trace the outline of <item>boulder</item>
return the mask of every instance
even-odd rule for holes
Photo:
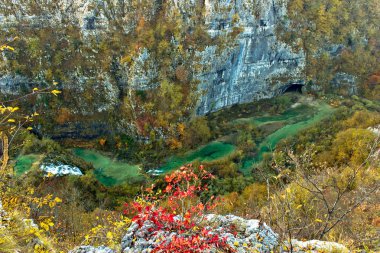
[[[111,249],[104,246],[95,247],[91,246],[81,246],[71,251],[68,252],[71,253],[117,253]]]
[[[346,247],[340,244],[334,242],[330,242],[315,240],[305,241],[291,240],[292,244],[293,252],[306,253],[314,253],[327,252],[346,253],[350,252]],[[291,251],[290,243],[286,242],[283,247],[282,246],[281,252],[286,253]]]
[[[269,252],[275,248],[278,244],[278,235],[272,231],[270,227],[258,220],[246,220],[240,217],[232,215],[225,216],[221,215],[210,214],[205,217],[204,225],[208,227],[213,233],[217,233],[222,238],[227,238],[227,243],[238,252],[251,252],[255,251],[264,252]],[[122,253],[128,253],[149,252],[162,242],[161,238],[163,237],[167,240],[170,240],[177,233],[164,231],[153,234],[149,230],[155,225],[147,220],[140,229],[137,223],[132,223],[126,234],[122,240]],[[214,248],[210,252],[216,252]]]
[[[281,242],[278,235],[267,225],[259,220],[251,219],[246,219],[233,215],[222,215],[210,214],[203,217],[203,225],[213,233],[217,234],[222,238],[226,238],[228,245],[238,253],[242,253],[261,252],[266,253],[273,252],[288,253],[292,252],[303,253],[337,252],[342,253],[348,253],[349,251],[346,247],[338,243],[315,240],[306,241],[292,240],[291,243],[287,242]],[[150,232],[155,225],[149,221],[145,221],[141,228],[137,223],[133,222],[122,239],[121,245],[122,253],[149,253],[164,240],[169,242],[172,237],[178,235],[174,232],[164,231],[158,231]],[[115,253],[115,251],[102,246],[97,248],[90,246],[81,246],[68,253]],[[215,249],[210,249],[209,253],[215,253],[220,252]],[[181,217],[176,215],[175,220]]]

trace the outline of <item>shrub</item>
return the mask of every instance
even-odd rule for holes
[[[154,225],[149,232],[154,235],[160,232],[174,232],[170,239],[165,238],[154,248],[152,252],[204,252],[213,248],[217,249],[221,249],[225,252],[231,250],[226,242],[226,238],[220,238],[217,233],[213,233],[212,228],[206,227],[201,223],[204,219],[205,213],[215,208],[217,201],[212,197],[210,203],[204,203],[199,200],[199,193],[209,190],[206,181],[214,177],[201,166],[195,170],[191,165],[182,168],[165,177],[164,190],[156,190],[154,185],[150,188],[146,190],[146,194],[141,196],[135,201],[126,205],[127,208],[125,212],[135,214],[132,219],[141,228],[147,220]]]

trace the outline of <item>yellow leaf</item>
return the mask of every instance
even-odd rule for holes
[[[62,201],[63,200],[58,197],[55,197],[54,201],[57,203],[61,203]]]
[[[59,83],[55,81],[54,80],[53,85],[57,85]]]
[[[51,92],[53,95],[58,96],[59,93],[60,95],[61,91],[57,90],[52,90]]]
[[[113,239],[113,235],[112,232],[107,232],[106,238],[107,237],[109,239]]]
[[[300,205],[299,205],[295,208],[298,209],[302,207],[301,203]]]
[[[8,119],[8,122],[11,123],[15,123],[16,122],[15,119]]]
[[[28,129],[29,131],[34,129],[31,127],[27,127],[27,131]]]
[[[315,222],[320,222],[318,223],[324,222],[320,219],[315,219]]]
[[[0,47],[0,51],[5,51],[3,50],[7,49],[11,51],[14,51],[15,49],[13,47],[6,45],[4,45]]]
[[[33,91],[38,91],[40,89],[36,88],[33,88]]]
[[[6,46],[6,49],[13,51],[16,50],[14,48],[10,46]]]
[[[49,225],[43,222],[40,223],[41,228],[45,230],[45,231],[49,231]]]

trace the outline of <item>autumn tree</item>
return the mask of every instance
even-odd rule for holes
[[[313,82],[323,87],[325,91],[335,90],[339,87],[332,87],[331,82],[336,72],[342,72],[354,75],[358,77],[358,84],[369,77],[368,76],[378,70],[379,62],[378,49],[380,41],[378,36],[379,32],[379,27],[375,24],[380,23],[379,6],[376,0],[365,1],[317,0],[290,0],[287,5],[287,15],[282,21],[282,25],[278,26],[277,32],[280,36],[280,38],[290,44],[296,50],[301,50],[305,53],[306,59],[305,80]],[[340,92],[344,92],[347,86]]]
[[[362,159],[360,164],[354,163],[340,166],[339,164],[331,165],[315,163],[315,152],[308,150],[301,154],[297,155],[290,150],[287,154],[279,153],[275,155],[275,168],[282,172],[274,180],[274,187],[278,186],[278,191],[271,189],[272,200],[265,210],[265,215],[284,237],[290,242],[292,238],[300,237],[325,239],[336,231],[340,231],[340,227],[359,207],[375,201],[379,192],[379,175],[378,171],[379,161],[378,153],[379,147],[379,139],[372,138],[371,146],[367,146],[367,156]],[[339,238],[329,238],[335,240]]]
[[[40,90],[38,87],[34,87],[32,91],[26,94],[13,98],[6,99],[4,96],[0,99],[4,99],[6,100],[0,101],[0,122],[1,154],[0,158],[2,162],[0,173],[5,173],[8,164],[9,158],[9,153],[10,147],[14,141],[18,133],[23,129],[33,130],[30,125],[33,121],[33,118],[39,115],[37,112],[30,113],[20,109],[18,105],[21,101],[29,98],[33,96],[37,96],[41,94],[48,93],[52,94],[56,96],[62,92],[52,87],[58,83],[53,83],[53,85],[49,87]],[[0,46],[0,52],[4,52],[9,54],[16,50],[13,47],[5,44],[5,45]]]

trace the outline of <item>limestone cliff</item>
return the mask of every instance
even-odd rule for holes
[[[211,66],[211,71],[202,74],[200,88],[206,91],[199,104],[197,113],[202,114],[220,109],[230,105],[254,101],[275,96],[279,87],[290,82],[298,82],[302,77],[302,70],[305,63],[304,55],[300,53],[295,53],[285,44],[277,40],[275,33],[277,23],[286,13],[286,7],[282,1],[275,0],[271,1],[245,1],[239,0],[235,1],[227,15],[222,16],[215,7],[219,1],[206,1],[209,31],[212,36],[222,36],[224,31],[236,26],[242,28],[242,33],[238,36],[235,47],[227,50],[218,57],[215,52],[215,48],[207,48],[202,54],[202,64]],[[234,16],[240,19],[236,24],[232,24]],[[231,1],[222,1],[231,6]]]
[[[301,75],[304,64],[304,57],[302,53],[295,53],[285,44],[277,40],[275,33],[275,29],[278,22],[286,13],[286,7],[282,0],[267,1],[219,0],[204,0],[204,8],[205,24],[211,37],[224,37],[226,33],[238,28],[241,32],[232,46],[228,45],[221,51],[215,46],[207,46],[204,51],[197,52],[202,70],[196,74],[200,81],[199,90],[203,92],[196,110],[198,114],[203,114],[235,104],[248,102],[273,97],[277,92],[279,86],[302,79]],[[98,36],[102,36],[102,32],[114,28],[114,21],[119,14],[129,21],[124,23],[117,29],[123,29],[127,35],[137,24],[137,20],[130,17],[125,13],[118,13],[116,1],[78,0],[62,0],[51,6],[47,5],[39,8],[26,8],[22,2],[15,1],[11,4],[7,3],[0,4],[1,9],[0,18],[3,27],[16,28],[27,19],[29,26],[59,26],[69,23],[79,27],[84,38],[92,39]],[[120,69],[118,83],[112,83],[111,73],[87,73],[88,77],[74,72],[70,74],[70,78],[75,84],[70,83],[64,84],[76,93],[84,89],[85,83],[92,80],[101,94],[97,99],[97,104],[87,108],[96,111],[104,111],[111,110],[115,105],[119,95],[118,89],[126,85],[135,89],[147,89],[156,87],[155,79],[157,75],[156,65],[153,59],[149,59],[149,52],[142,50],[142,54],[135,59],[135,63],[129,68]],[[190,22],[190,17],[194,15],[196,1],[192,0],[182,1],[173,0],[173,9],[180,12],[185,22]],[[0,78],[0,88],[3,93],[13,91],[12,84],[19,85],[26,82],[24,77],[3,74]],[[154,17],[159,7],[159,1],[152,1],[145,9],[143,16],[148,20]],[[123,9],[134,9],[133,4]],[[89,56],[85,57],[90,61],[94,57]]]

